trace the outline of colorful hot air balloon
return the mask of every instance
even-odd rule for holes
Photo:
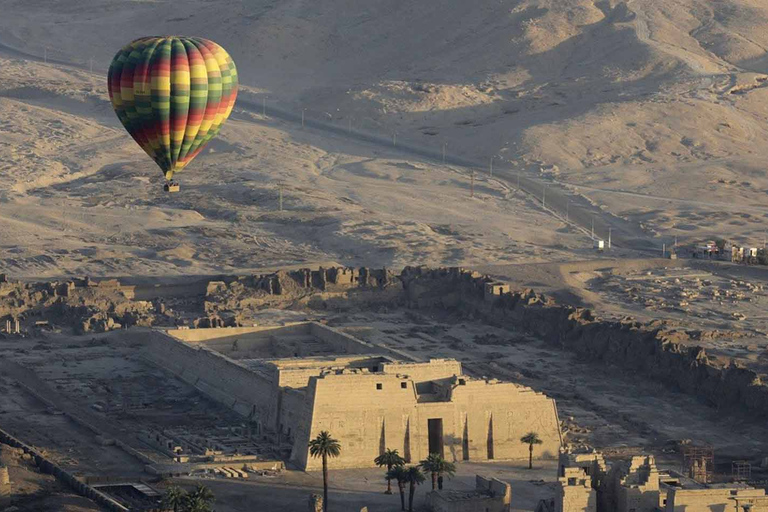
[[[216,43],[202,38],[170,36],[140,38],[122,48],[113,59],[108,72],[108,90],[113,107],[120,121],[134,139],[162,170],[166,179],[170,181],[175,173],[187,166],[191,161],[219,131],[231,112],[236,99],[238,80],[234,62],[225,50]]]

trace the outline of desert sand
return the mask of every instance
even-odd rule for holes
[[[561,198],[558,218],[542,207],[540,198],[516,192],[514,172],[572,195],[576,217],[581,199],[597,207],[596,236],[605,238],[612,219],[624,219],[650,251],[675,238],[727,236],[746,243],[763,241],[767,181],[764,171],[768,89],[766,56],[768,7],[756,0],[666,2],[508,1],[413,3],[395,1],[366,5],[338,0],[321,4],[293,0],[276,4],[261,2],[65,2],[3,1],[0,21],[0,147],[3,269],[15,275],[158,275],[247,271],[253,268],[323,262],[376,265],[431,264],[469,265],[578,259],[592,253],[587,215],[578,226],[565,225]],[[239,65],[243,101],[210,149],[181,176],[183,193],[169,197],[160,191],[161,174],[120,127],[109,105],[103,76],[115,51],[129,40],[150,33],[182,33],[210,37],[226,47]],[[476,162],[496,161],[494,179],[478,169],[474,198],[470,198],[469,170],[373,144],[266,115],[254,107],[263,101],[271,108],[359,132],[369,133]],[[281,187],[285,211],[276,211]]]

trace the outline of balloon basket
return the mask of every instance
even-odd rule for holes
[[[169,182],[171,183],[166,183],[163,188],[165,192],[173,193],[174,192],[178,192],[180,188],[179,184],[174,182]]]

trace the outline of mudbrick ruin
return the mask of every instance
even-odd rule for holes
[[[303,302],[314,308],[333,308],[334,302],[359,300],[362,305],[388,305],[418,310],[437,309],[492,325],[523,330],[561,348],[572,351],[589,360],[611,363],[648,376],[705,399],[716,407],[740,406],[754,414],[768,414],[768,387],[756,372],[741,367],[735,362],[726,365],[711,360],[697,342],[718,333],[670,326],[665,322],[639,323],[631,318],[615,321],[603,320],[590,310],[557,303],[532,289],[513,290],[489,277],[461,268],[434,269],[407,267],[399,275],[387,269],[322,268],[315,270],[282,271],[265,275],[223,277],[200,283],[205,289],[198,297],[179,297],[136,300],[136,286],[122,284],[117,280],[96,281],[86,278],[63,282],[23,283],[0,277],[0,326],[20,322],[20,331],[30,333],[58,328],[80,333],[99,332],[135,326],[235,327],[246,324],[249,313],[269,307],[284,307]]]
[[[321,462],[308,454],[308,442],[322,431],[330,430],[344,447],[333,468],[372,468],[376,456],[393,447],[411,464],[435,452],[456,463],[526,460],[530,451],[519,439],[535,431],[541,440],[529,454],[542,464],[557,464],[557,480],[529,496],[530,510],[553,511],[672,510],[737,501],[760,511],[768,499],[753,487],[764,445],[735,452],[730,444],[719,446],[746,460],[733,462],[741,487],[714,487],[715,457],[709,439],[696,440],[696,428],[676,438],[669,433],[686,426],[686,411],[675,412],[667,431],[653,416],[663,408],[655,403],[631,416],[586,393],[589,386],[622,385],[627,376],[639,384],[660,385],[685,407],[704,407],[712,417],[732,414],[748,423],[768,414],[768,389],[757,372],[738,361],[708,356],[705,346],[719,331],[693,330],[669,319],[644,323],[630,318],[604,320],[589,309],[570,306],[531,289],[513,289],[509,284],[467,269],[408,267],[402,270],[333,267],[244,276],[216,276],[175,283],[154,283],[82,278],[56,282],[17,282],[3,276],[0,283],[0,323],[5,348],[0,385],[8,396],[0,401],[0,441],[20,450],[66,486],[112,510],[150,510],[158,495],[144,480],[186,475],[210,479],[272,477],[287,468],[316,471]],[[435,492],[426,500],[433,511],[515,510],[515,493],[500,479],[478,475],[475,490]],[[656,469],[656,459],[646,449],[680,462],[678,473]],[[550,364],[567,356],[574,376]],[[4,496],[11,494],[13,479],[0,472]],[[76,446],[65,458],[56,455],[59,445]],[[631,448],[621,441],[623,435],[643,446]],[[590,376],[597,366],[615,372]]]

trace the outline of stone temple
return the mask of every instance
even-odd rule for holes
[[[555,400],[518,384],[464,375],[460,362],[448,359],[412,361],[385,347],[369,344],[331,327],[316,322],[303,322],[279,327],[265,327],[151,331],[143,357],[189,383],[213,399],[227,405],[248,420],[254,435],[279,447],[290,446],[289,462],[301,469],[318,470],[322,462],[309,456],[307,445],[320,431],[327,430],[342,444],[341,456],[332,462],[336,468],[369,467],[384,449],[397,449],[407,461],[417,462],[431,453],[441,453],[450,461],[477,461],[523,459],[528,457],[528,446],[519,441],[529,431],[536,431],[544,444],[535,446],[535,458],[557,458],[562,441]]]

